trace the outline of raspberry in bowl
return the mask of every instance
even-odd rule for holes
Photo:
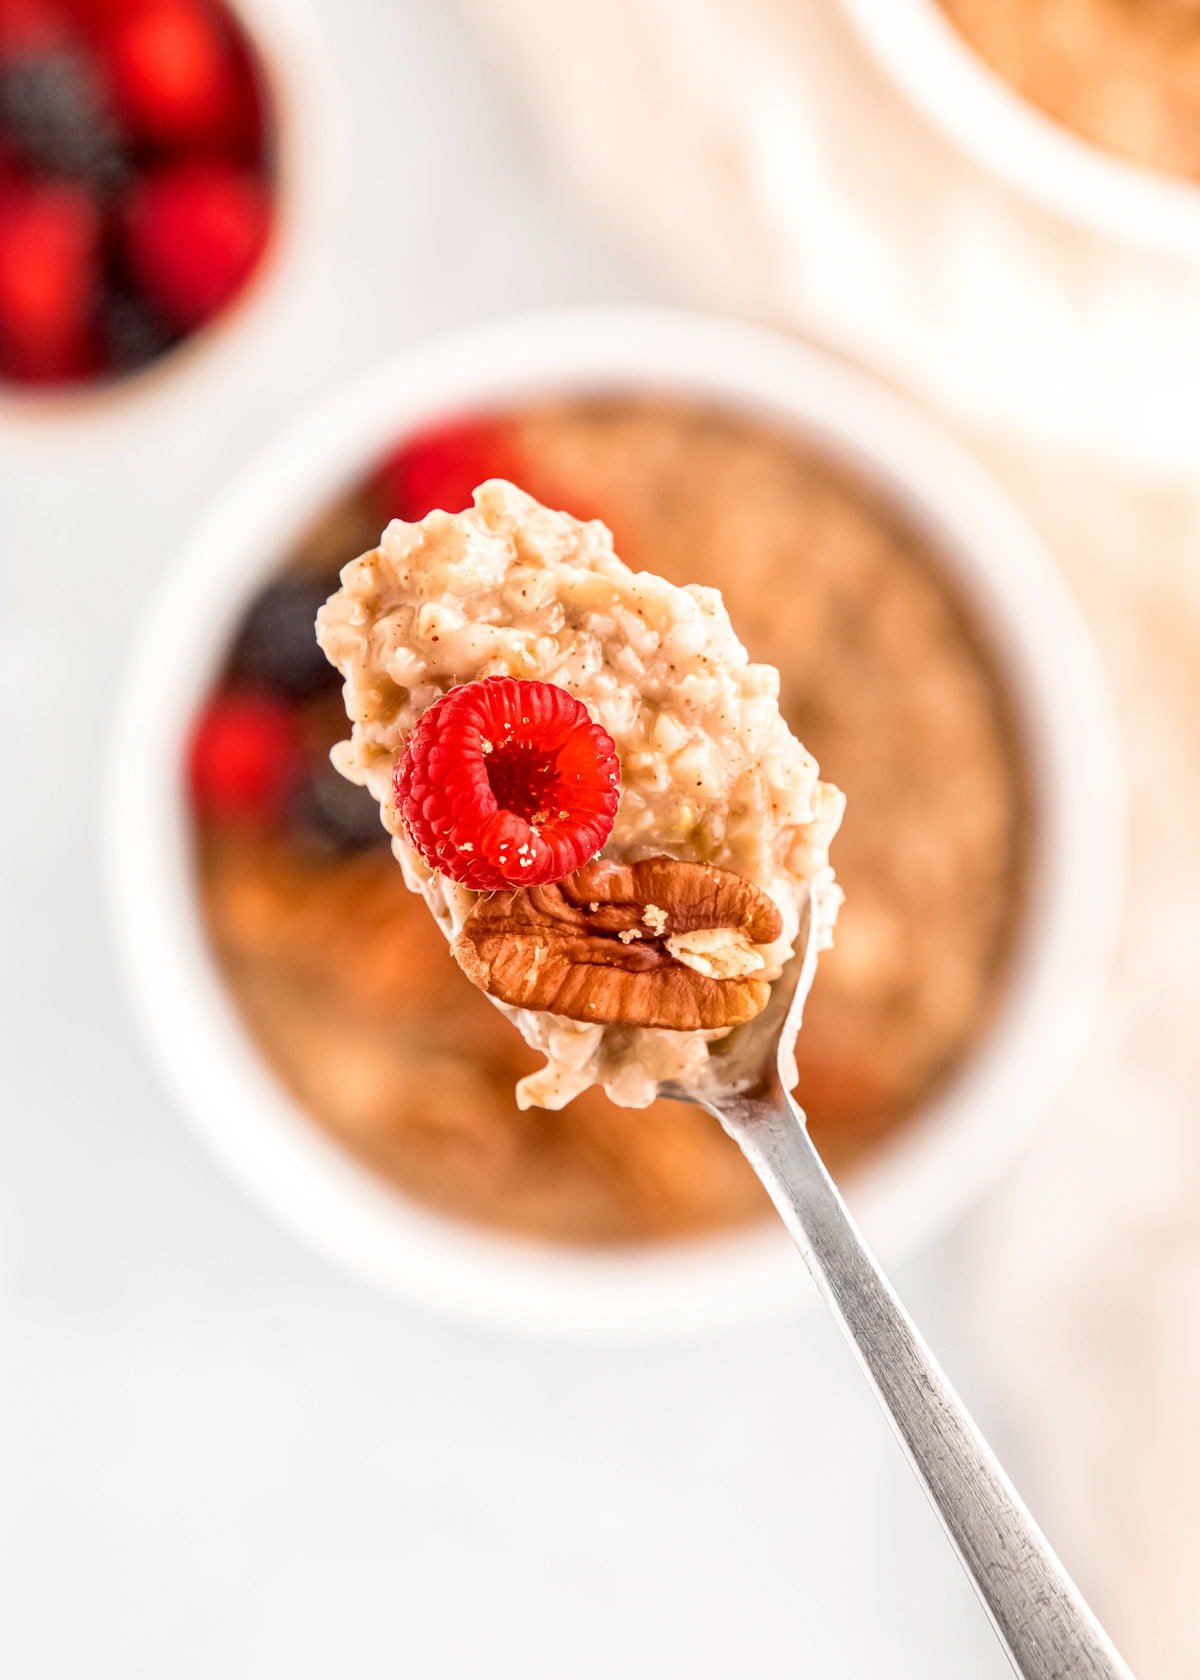
[[[107,385],[150,366],[225,315],[254,279],[274,239],[277,203],[276,119],[268,76],[239,13],[217,0],[0,0],[0,385],[15,390],[58,391]]]
[[[847,896],[835,948],[823,955],[799,1045],[801,1097],[821,1148],[869,1232],[892,1261],[943,1230],[1010,1158],[1061,1082],[1102,975],[1117,908],[1119,814],[1102,689],[1088,642],[1047,557],[1003,499],[929,422],[868,380],[768,334],[692,317],[610,310],[502,322],[397,359],[323,409],[253,468],[194,542],[148,624],[128,683],[110,803],[109,853],[119,934],[140,1017],[175,1098],[232,1173],[294,1230],[362,1276],[460,1315],[566,1335],[665,1334],[770,1315],[804,1298],[792,1255],[739,1151],[702,1112],[667,1100],[626,1110],[592,1087],[555,1112],[519,1108],[513,1089],[541,1060],[458,968],[442,933],[398,870],[375,800],[332,770],[328,752],[347,734],[338,676],[314,647],[313,618],[349,559],[373,550],[388,519],[466,510],[481,478],[515,479],[549,508],[606,521],[623,558],[672,582],[719,585],[751,656],[779,666],[783,715],[849,797],[834,856]],[[233,773],[197,763],[196,742],[230,732]]]

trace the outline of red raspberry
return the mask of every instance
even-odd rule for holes
[[[132,191],[128,211],[127,239],[131,264],[149,296],[179,327],[197,327],[220,310],[242,286],[258,262],[268,239],[271,206],[269,193],[262,179],[251,171],[220,163],[194,163],[165,168],[144,177]]]
[[[106,27],[100,48],[114,104],[127,131],[141,139],[176,144],[223,141],[234,135],[244,114],[239,65],[217,12],[196,0],[137,0],[123,7]]]
[[[407,441],[388,458],[376,479],[384,517],[416,522],[436,508],[455,514],[471,506],[474,488],[488,478],[503,477],[522,483],[522,472],[515,441],[508,429],[492,419],[459,420],[424,432]]]
[[[69,31],[63,8],[52,0],[0,0],[0,55],[19,54],[60,44]]]
[[[94,371],[96,355],[91,316],[99,258],[100,218],[97,208],[85,190],[62,181],[7,186],[0,196],[0,365],[10,377],[32,381],[51,381],[78,378]]]
[[[195,808],[204,817],[238,826],[264,827],[280,820],[300,776],[302,749],[299,726],[292,710],[269,697],[228,692],[214,699],[196,722],[191,741],[188,766],[190,788]]]
[[[613,741],[582,704],[558,686],[544,682],[492,677],[454,688],[422,714],[410,736],[394,776],[395,804],[418,851],[431,867],[478,892],[541,884],[561,879],[599,852],[611,832],[619,798],[619,767]]]

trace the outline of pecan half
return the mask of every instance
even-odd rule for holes
[[[552,1013],[585,1022],[694,1030],[722,1029],[747,1022],[765,1008],[771,985],[759,974],[764,965],[759,948],[780,938],[783,923],[777,905],[754,885],[729,871],[664,857],[654,857],[630,864],[602,861],[588,864],[556,883],[479,898],[451,947],[463,971],[479,988],[511,1006]]]

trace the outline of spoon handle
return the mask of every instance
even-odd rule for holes
[[[788,1096],[768,1100],[732,1099],[720,1117],[764,1184],[825,1299],[846,1334],[983,1603],[1018,1675],[1030,1680],[1132,1680],[1129,1671],[1027,1511],[888,1282],[849,1213],[811,1141],[803,1115]]]

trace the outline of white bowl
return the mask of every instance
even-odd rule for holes
[[[1151,252],[1200,260],[1200,187],[1125,160],[1093,144],[1051,119],[997,75],[956,30],[937,0],[841,0],[861,38],[883,70],[924,117],[966,155],[1036,203],[1092,231]]]
[[[81,437],[87,447],[102,429],[106,438],[115,425],[162,425],[161,405],[185,396],[194,404],[200,392],[220,399],[263,323],[291,295],[320,256],[324,242],[322,224],[333,198],[332,186],[337,154],[337,130],[326,49],[306,0],[224,0],[250,40],[259,60],[276,155],[273,218],[268,244],[252,274],[225,308],[168,352],[126,375],[107,381],[41,389],[0,382],[0,434],[36,442],[40,435],[48,451],[60,451],[66,438]]]
[[[885,491],[935,546],[985,625],[1011,687],[1028,753],[1035,815],[1028,916],[1001,1014],[959,1078],[853,1180],[851,1202],[889,1263],[924,1245],[957,1218],[1021,1148],[1065,1082],[1105,978],[1117,920],[1122,876],[1122,808],[1112,712],[1093,647],[1052,560],[1006,499],[954,443],[891,392],[823,355],[757,329],[683,313],[607,309],[528,315],[469,330],[388,361],[298,425],[248,469],[196,533],[152,606],[128,674],[119,716],[106,819],[107,869],[119,948],[138,1017],[164,1081],[201,1138],[241,1184],[289,1228],[359,1276],[454,1314],[544,1333],[658,1336],[771,1316],[805,1299],[809,1283],[783,1232],[769,1225],[739,1235],[616,1252],[577,1252],[488,1234],[421,1209],[355,1162],[298,1109],[256,1053],[211,957],[197,904],[182,770],[183,741],[245,605],[312,516],[407,431],[457,414],[553,394],[642,391],[690,396],[771,420],[840,459]]]

